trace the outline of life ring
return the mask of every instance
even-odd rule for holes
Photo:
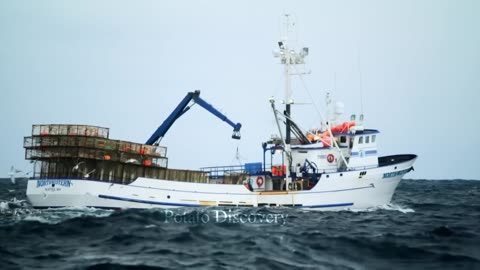
[[[331,163],[333,162],[335,158],[333,154],[328,154],[327,156],[327,160],[330,164]]]
[[[258,176],[256,180],[257,186],[260,187],[264,184],[264,180],[263,177],[259,176]]]

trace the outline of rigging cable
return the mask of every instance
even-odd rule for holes
[[[310,99],[311,100],[314,107],[317,113],[321,120],[323,120],[325,119],[319,109],[308,88],[307,87],[305,82],[301,73],[300,74],[294,65],[295,72],[299,75],[300,80]]]

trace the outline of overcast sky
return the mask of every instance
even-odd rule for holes
[[[23,170],[29,170],[29,164],[24,160],[23,137],[31,134],[31,124],[51,123],[88,124],[109,127],[111,138],[144,143],[189,90],[201,89],[201,96],[236,122],[242,122],[242,140],[236,142],[230,138],[232,129],[198,106],[176,122],[162,142],[168,148],[169,167],[194,169],[205,166],[238,164],[235,151],[238,147],[242,162],[262,161],[261,143],[269,139],[276,129],[268,101],[269,96],[284,97],[282,67],[272,55],[280,36],[282,14],[289,13],[296,19],[296,33],[293,38],[298,47],[310,47],[306,68],[311,74],[303,77],[304,85],[298,78],[293,84],[295,100],[300,103],[313,103],[322,106],[326,91],[331,91],[336,99],[344,102],[346,114],[361,113],[361,95],[366,127],[380,130],[379,151],[381,155],[413,153],[419,155],[414,171],[406,178],[425,179],[479,179],[478,158],[480,131],[480,81],[480,1],[235,1],[0,1],[0,85],[1,97],[0,116],[1,134],[0,176],[6,176],[11,164]],[[319,125],[320,120],[313,106],[308,104],[293,107],[293,116],[304,129]]]

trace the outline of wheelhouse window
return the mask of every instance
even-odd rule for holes
[[[347,140],[346,136],[340,136],[340,143],[346,143],[347,141]]]
[[[372,143],[374,143],[376,139],[376,135],[372,135]]]
[[[365,143],[368,144],[370,143],[370,136],[365,136]]]
[[[360,136],[358,142],[359,144],[363,144],[363,136]]]

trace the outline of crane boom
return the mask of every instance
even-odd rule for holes
[[[189,106],[191,101],[199,105],[220,119],[228,124],[233,127],[233,132],[232,139],[240,139],[240,133],[241,123],[234,123],[223,114],[208,103],[204,100],[200,98],[200,89],[193,92],[189,92],[177,106],[174,110],[152,135],[145,144],[150,145],[158,145],[161,140],[165,135],[176,120],[189,110],[193,104]]]

